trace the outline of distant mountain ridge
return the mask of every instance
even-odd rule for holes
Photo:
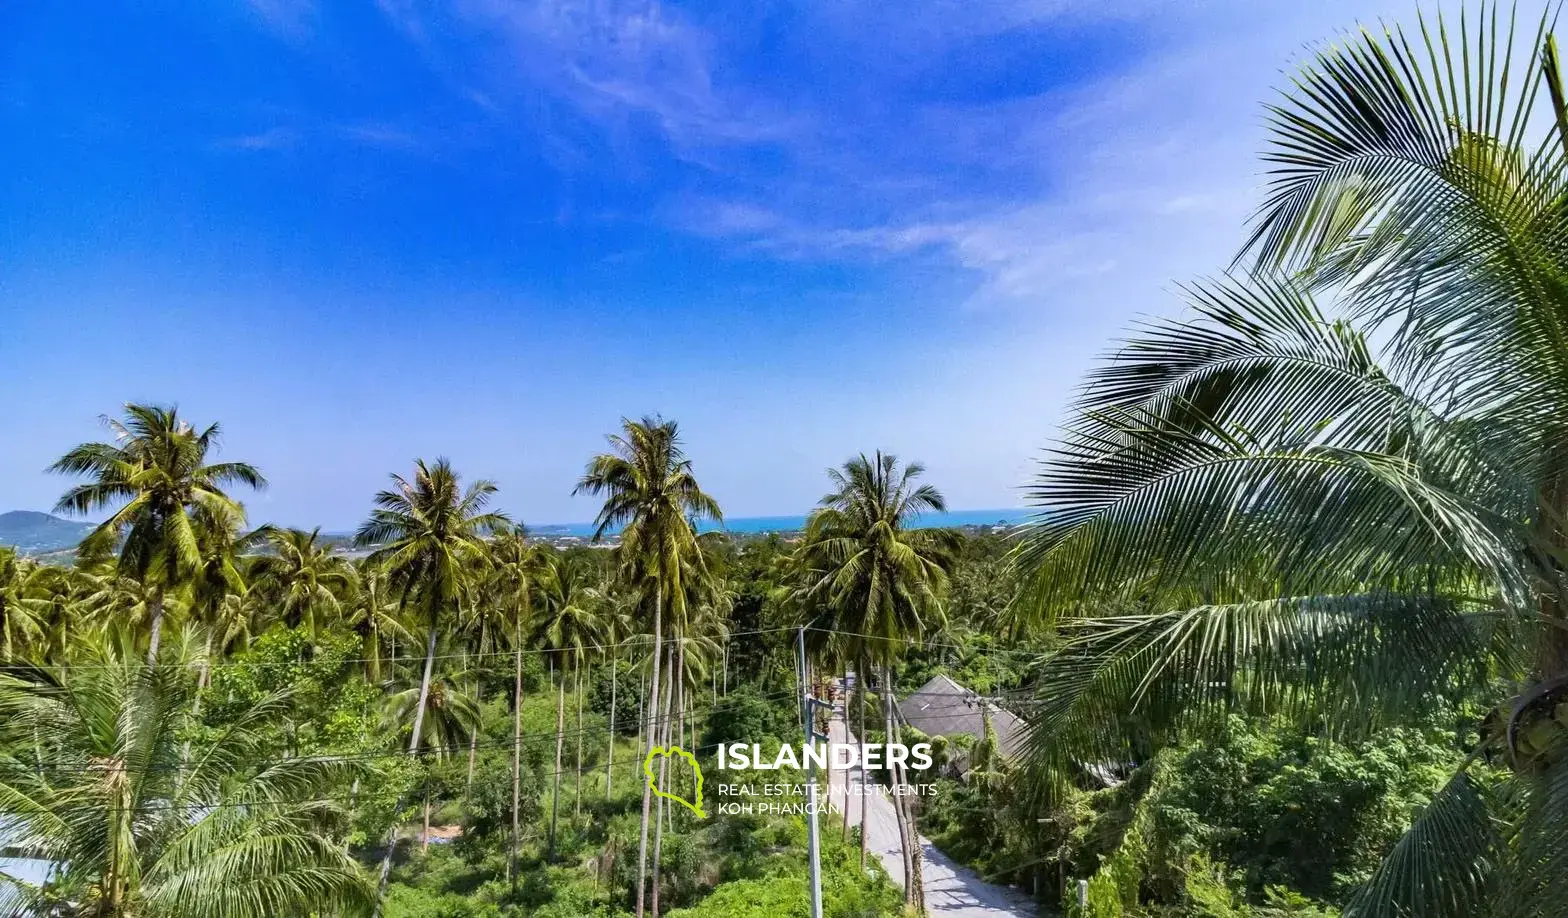
[[[11,511],[0,514],[0,546],[13,546],[23,554],[40,554],[74,548],[84,536],[93,530],[94,524],[63,519],[47,513],[32,511]]]

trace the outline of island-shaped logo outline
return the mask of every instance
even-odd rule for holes
[[[685,806],[700,818],[707,818],[702,806],[703,775],[700,765],[693,754],[676,745],[667,747],[661,746],[652,747],[642,763],[648,787],[654,794]],[[659,787],[653,769],[653,764],[656,758],[667,757],[671,755],[679,755],[689,762],[695,776],[695,803],[677,794],[667,792]]]

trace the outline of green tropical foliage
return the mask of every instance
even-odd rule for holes
[[[1048,509],[1021,554],[1029,590],[1019,624],[1051,626],[1064,644],[1041,671],[1027,759],[1038,791],[1059,791],[1075,762],[1136,761],[1226,724],[1231,714],[1278,715],[1346,737],[1425,715],[1436,701],[1482,698],[1492,712],[1470,724],[1473,750],[1346,908],[1346,915],[1534,915],[1563,898],[1565,728],[1557,712],[1568,677],[1563,582],[1565,447],[1563,386],[1565,127],[1560,81],[1545,35],[1491,8],[1474,20],[1425,20],[1416,31],[1361,32],[1317,54],[1271,108],[1270,186],[1242,258],[1249,272],[1189,287],[1190,320],[1149,325],[1090,377],[1062,443],[1047,460],[1033,498]],[[1506,764],[1507,779],[1497,786],[1478,775],[1485,760]]]
[[[884,686],[892,684],[891,666],[902,651],[943,627],[942,601],[958,540],[950,530],[912,530],[907,527],[923,512],[945,511],[945,501],[934,486],[914,483],[925,471],[918,463],[900,467],[897,457],[877,452],[869,458],[863,454],[828,472],[833,488],[808,519],[801,546],[790,560],[794,586],[788,595],[812,630],[810,643],[819,654],[855,666],[861,682],[859,737],[863,755],[866,734],[864,684],[874,664],[881,667]],[[909,905],[924,910],[921,847],[912,841],[911,813],[901,798],[894,804],[905,858],[904,879]],[[884,732],[894,734],[892,696],[884,691]],[[867,836],[862,835],[861,865],[867,861]],[[895,784],[908,783],[899,775]]]
[[[163,622],[165,593],[185,587],[202,564],[199,535],[204,528],[230,527],[245,517],[242,507],[223,489],[234,484],[263,488],[266,480],[249,464],[235,462],[208,464],[208,454],[217,448],[221,434],[217,423],[199,431],[179,417],[177,410],[128,403],[123,419],[103,418],[116,442],[83,443],[65,454],[50,467],[53,472],[90,479],[68,490],[58,503],[56,510],[82,514],[111,508],[114,512],[85,539],[82,550],[90,555],[117,550],[117,573],[146,585],[150,592],[146,617],[148,658],[156,661]]]
[[[322,540],[319,527],[311,531],[265,527],[259,533],[266,551],[254,559],[249,568],[249,586],[260,593],[259,599],[290,627],[303,626],[311,635],[319,635],[342,614],[345,601],[351,597],[355,581],[348,563],[333,547]]]
[[[674,695],[683,680],[684,666],[676,647],[667,647],[667,634],[678,641],[686,626],[688,588],[704,574],[703,557],[692,522],[705,518],[722,522],[722,513],[716,501],[700,489],[690,460],[684,455],[676,423],[655,418],[623,421],[621,433],[609,435],[610,450],[591,459],[575,491],[603,497],[604,502],[595,520],[595,540],[618,527],[620,576],[639,593],[639,606],[651,607],[652,642],[650,692],[645,717],[646,750],[665,743],[656,727],[668,730],[674,718]],[[644,916],[647,892],[648,837],[653,798],[645,784],[640,825],[636,916]],[[666,801],[661,797],[654,851],[653,912],[659,913],[662,824]]]
[[[1113,918],[1536,918],[1568,901],[1568,503],[1568,103],[1549,26],[1486,10],[1346,36],[1309,60],[1270,108],[1269,187],[1231,274],[1187,287],[1188,314],[1143,326],[1090,376],[1031,493],[1042,513],[1023,535],[924,528],[946,502],[918,465],[873,451],[828,472],[830,488],[801,533],[750,537],[702,528],[724,521],[670,420],[624,420],[575,485],[601,502],[591,545],[537,539],[493,508],[498,486],[423,460],[377,495],[351,546],[318,530],[250,526],[233,489],[265,484],[250,464],[215,461],[219,427],[195,428],[172,408],[128,404],[106,441],[71,448],[52,468],[75,478],[58,509],[103,519],[70,558],[31,559],[0,548],[0,914],[157,918],[235,916],[548,918],[807,914],[804,817],[734,810],[701,819],[652,795],[639,769],[652,746],[679,744],[711,764],[717,743],[793,744],[803,730],[802,684],[843,704],[828,720],[863,743],[931,742],[933,770],[887,769],[903,864],[872,858],[849,807],[820,821],[825,914],[839,918],[926,910],[921,836],[989,880],[1029,894],[1049,913]],[[914,730],[919,692],[937,675],[968,726]],[[800,782],[788,769],[726,775],[731,781]],[[663,787],[684,787],[685,769],[658,773]]]
[[[148,668],[109,645],[59,679],[0,676],[0,831],[7,853],[59,865],[41,886],[0,877],[0,909],[15,915],[19,909],[120,918],[135,916],[267,916],[358,909],[369,902],[372,887],[359,864],[325,830],[346,817],[339,805],[318,799],[343,780],[346,765],[311,757],[278,757],[258,728],[288,702],[287,692],[276,693],[240,712],[192,748],[181,745],[192,725],[195,679],[182,667]]]

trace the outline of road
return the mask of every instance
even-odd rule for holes
[[[1033,902],[1019,891],[983,881],[970,870],[955,863],[922,836],[920,840],[924,856],[924,878],[928,910],[933,918],[1021,918],[1037,914]],[[869,796],[851,795],[850,825],[860,825],[862,799],[867,802],[869,850],[879,857],[894,882],[903,885],[903,866],[896,815],[891,800],[880,787],[873,785]],[[835,808],[843,812],[846,787],[863,787],[863,777],[859,768],[847,771],[830,769],[830,798]],[[830,726],[829,734],[833,743],[854,743],[854,738],[842,721],[835,720]],[[824,817],[821,828],[825,832],[836,827],[841,816]]]

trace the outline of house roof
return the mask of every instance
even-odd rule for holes
[[[978,740],[984,736],[984,710],[989,709],[992,724],[997,734],[999,745],[1004,755],[1012,756],[1023,739],[1023,724],[1014,714],[985,699],[943,674],[934,677],[899,703],[898,707],[901,718],[911,726],[929,735],[952,737],[968,734]]]

